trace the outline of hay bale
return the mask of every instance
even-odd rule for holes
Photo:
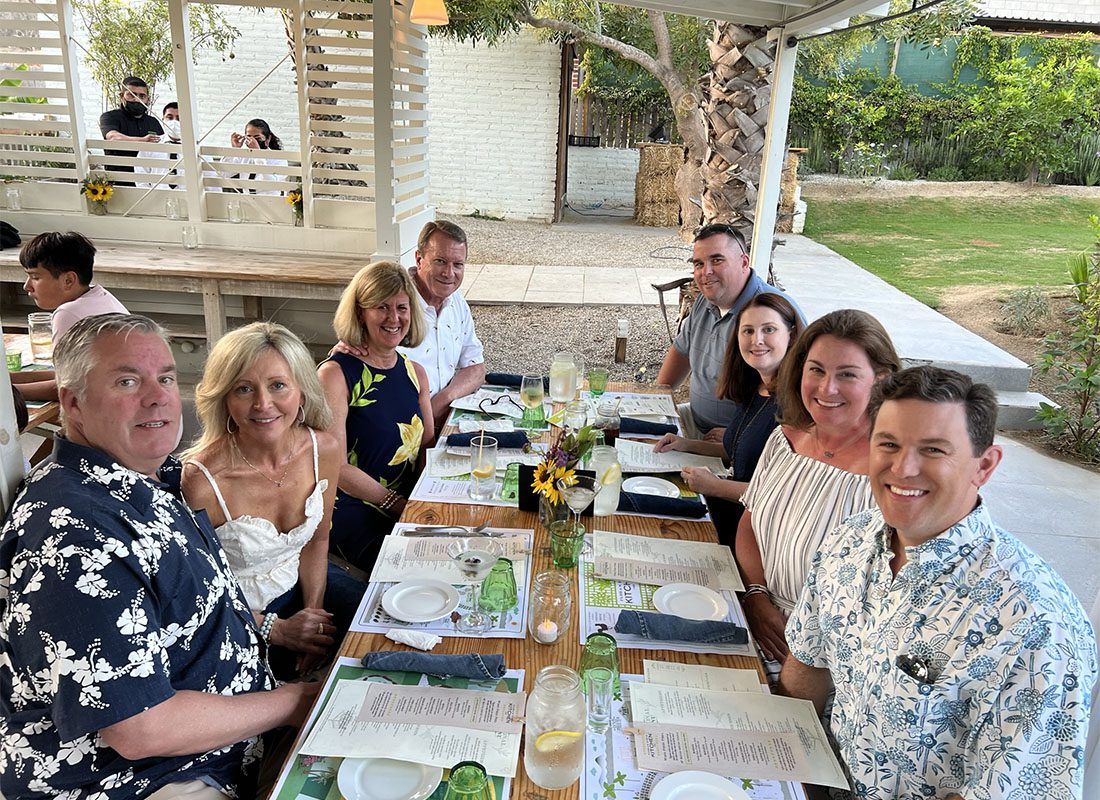
[[[675,176],[684,160],[684,147],[678,144],[643,143],[639,145],[639,166],[636,179],[634,220],[641,225],[666,227],[679,225],[679,203],[675,190]]]

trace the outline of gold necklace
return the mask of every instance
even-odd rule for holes
[[[248,466],[255,472],[259,474],[278,488],[282,488],[291,467],[294,461],[293,451],[287,462],[287,466],[279,480],[275,480],[254,465],[243,452],[236,440],[236,436],[232,436],[231,441],[234,448]]]
[[[861,429],[853,436],[844,441],[840,446],[830,450],[825,449],[819,438],[817,426],[815,424],[813,433],[815,442],[822,453],[828,459],[832,459],[838,454],[862,437],[866,437],[867,433]]]

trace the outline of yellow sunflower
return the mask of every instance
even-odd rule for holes
[[[558,480],[565,479],[570,486],[575,480],[574,470],[563,466],[559,466],[552,462],[542,461],[536,468],[532,485],[532,489],[537,493],[544,495],[550,503],[555,504],[564,501],[557,487]]]
[[[392,466],[415,461],[418,455],[424,432],[423,422],[419,417],[414,415],[409,423],[397,423],[402,443],[388,464]]]
[[[286,201],[288,204],[295,205],[301,201],[302,197],[301,192],[297,190],[293,190],[286,195]]]

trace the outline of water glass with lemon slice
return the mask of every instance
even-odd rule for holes
[[[587,710],[585,700],[581,692],[580,677],[573,669],[560,665],[551,665],[541,669],[536,676],[534,689],[528,700],[526,712],[524,760],[525,771],[533,783],[544,789],[553,790],[566,788],[578,780],[584,765],[584,745]]]
[[[590,460],[590,467],[601,485],[601,489],[595,497],[593,510],[594,516],[608,516],[616,514],[620,498],[620,492],[622,481],[622,471],[615,446],[602,445],[592,448]]]
[[[494,438],[483,434],[471,438],[470,467],[470,480],[469,495],[471,499],[485,501],[492,500],[495,492],[496,484],[496,468],[498,441]]]

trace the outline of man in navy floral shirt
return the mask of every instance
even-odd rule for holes
[[[992,390],[954,371],[918,366],[882,381],[868,409],[873,423],[869,472],[878,509],[851,517],[824,541],[786,631],[791,651],[779,680],[786,694],[815,700],[821,710],[831,687],[836,691],[829,722],[857,798],[961,798],[972,800],[1080,797],[1091,690],[1097,671],[1095,637],[1077,600],[1047,564],[993,522],[977,494],[1001,460],[1001,449],[993,443],[997,402]]]
[[[60,340],[54,354],[66,434],[57,439],[53,459],[33,473],[14,504],[0,535],[0,790],[9,800],[57,796],[103,799],[138,798],[209,800],[237,795],[245,763],[256,759],[258,735],[274,727],[300,724],[316,692],[315,684],[274,687],[251,615],[208,520],[187,510],[179,494],[179,464],[169,457],[179,433],[181,407],[173,358],[158,326],[142,316],[104,315],[82,319]]]

